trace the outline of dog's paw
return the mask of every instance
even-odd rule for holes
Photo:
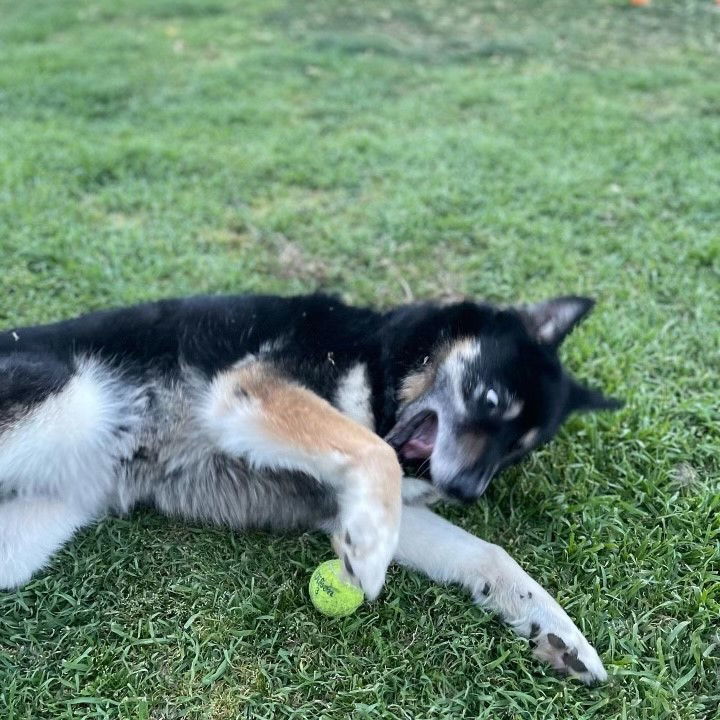
[[[607,673],[596,651],[567,616],[551,617],[545,616],[532,623],[525,633],[529,638],[535,656],[541,660],[548,663],[555,669],[588,684],[606,681]]]
[[[347,579],[360,587],[369,600],[376,599],[384,583],[387,568],[396,550],[400,524],[383,509],[369,504],[359,503],[347,509],[341,516],[340,530],[333,536],[333,546],[343,564]]]

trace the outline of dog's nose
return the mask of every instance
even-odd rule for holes
[[[466,486],[453,483],[446,490],[447,494],[451,497],[464,503],[470,503],[474,501],[476,496],[472,490]]]
[[[484,493],[492,477],[492,471],[465,471],[457,474],[446,488],[447,494],[456,499],[465,503],[469,503],[474,501]]]
[[[446,489],[447,493],[453,498],[465,503],[469,503],[473,501],[477,498],[477,493],[478,475],[467,473],[461,473],[453,478],[453,479]]]

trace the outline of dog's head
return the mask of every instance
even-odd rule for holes
[[[578,383],[563,368],[557,354],[558,346],[595,303],[591,299],[575,296],[558,298],[524,308],[500,309],[472,302],[443,307],[427,307],[406,318],[401,352],[407,358],[414,337],[424,354],[400,381],[397,421],[386,437],[405,464],[414,465],[419,472],[428,471],[433,484],[440,492],[469,502],[481,496],[494,476],[552,438],[571,412],[620,408],[622,403]]]

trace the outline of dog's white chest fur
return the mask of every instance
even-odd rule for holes
[[[360,424],[370,429],[374,429],[374,420],[371,405],[371,391],[368,378],[367,367],[365,363],[357,363],[340,379],[334,400],[335,406],[344,414]]]

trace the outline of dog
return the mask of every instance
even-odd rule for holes
[[[591,299],[569,295],[528,306],[503,308],[481,302],[415,303],[384,311],[348,305],[335,297],[317,294],[294,297],[259,295],[191,297],[98,312],[51,324],[0,332],[0,589],[22,586],[79,529],[111,513],[125,513],[138,506],[150,506],[167,515],[234,528],[320,529],[328,533],[348,577],[373,600],[381,590],[388,565],[393,560],[439,581],[461,584],[478,605],[496,613],[517,633],[530,639],[535,655],[562,672],[588,683],[607,678],[601,659],[559,604],[501,548],[475,537],[437,515],[427,506],[444,497],[470,503],[482,495],[493,477],[551,439],[571,412],[613,409],[621,403],[579,383],[562,368],[556,349],[594,304]]]

